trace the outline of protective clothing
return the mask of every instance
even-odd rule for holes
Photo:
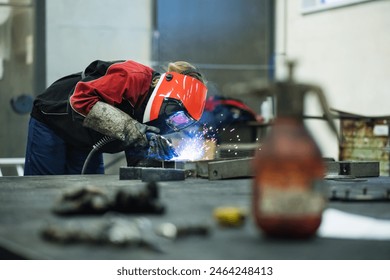
[[[173,158],[178,156],[171,142],[166,138],[160,135],[152,133],[147,133],[147,137],[149,141],[150,146],[148,150],[148,156],[146,156],[150,159],[163,160],[169,160]]]
[[[83,71],[63,77],[56,81],[34,100],[31,116],[35,121],[45,127],[50,137],[37,132],[33,134],[34,130],[29,131],[29,144],[33,142],[42,146],[46,139],[57,138],[62,141],[63,151],[57,155],[57,145],[46,145],[43,149],[47,148],[47,154],[52,160],[71,165],[73,169],[56,170],[40,169],[41,165],[48,161],[35,156],[39,153],[32,149],[27,150],[25,167],[32,170],[30,175],[61,174],[81,173],[84,161],[93,147],[106,135],[117,140],[104,145],[99,151],[99,155],[93,165],[100,166],[90,173],[103,173],[101,153],[116,153],[120,151],[125,151],[128,165],[137,163],[130,157],[133,152],[143,153],[144,157],[154,155],[160,158],[168,159],[175,155],[170,142],[166,138],[159,136],[147,139],[145,135],[149,132],[164,134],[169,131],[181,129],[190,125],[195,121],[200,119],[203,110],[207,88],[199,81],[191,77],[189,73],[167,73],[162,75],[157,87],[152,86],[152,80],[161,75],[151,68],[131,60],[111,61],[96,60],[89,64]],[[67,157],[70,153],[81,155],[71,162]],[[162,122],[162,129],[158,132],[156,125]],[[112,117],[103,117],[108,114]]]
[[[48,175],[71,174],[80,174],[89,152],[88,150],[83,150],[76,147],[69,148],[69,144],[67,143],[55,133],[45,124],[32,117],[29,122],[28,137],[25,160],[24,171],[24,176],[37,175]],[[85,171],[85,174],[104,174],[104,161],[102,153],[97,153],[89,161],[88,167]]]
[[[152,92],[150,85],[153,78],[159,74],[149,67],[143,65],[130,60],[126,61],[105,61],[97,60],[88,65],[84,71],[66,76],[56,81],[35,99],[31,117],[45,124],[66,142],[70,147],[80,149],[88,152],[96,142],[100,140],[104,135],[92,129],[86,128],[83,124],[84,118],[92,108],[95,103],[99,101],[103,101],[121,110],[142,124],[143,113],[148,99]],[[109,153],[115,153],[121,151],[123,147],[117,147],[118,141],[105,146],[99,151]]]
[[[154,89],[147,103],[143,117],[143,123],[159,127],[162,135],[173,131],[178,131],[191,125],[201,118],[205,104],[207,92],[207,88],[202,82],[191,76],[177,73],[175,72],[165,72],[160,78],[158,83]]]
[[[84,120],[83,125],[87,127],[95,130],[103,134],[119,140],[123,141],[125,147],[129,146],[136,147],[145,147],[149,144],[145,134],[148,132],[160,133],[158,128],[142,124],[132,118],[127,114],[120,110],[104,102],[98,101],[92,108]]]
[[[103,134],[124,142],[123,146],[126,147],[130,146],[136,148],[143,148],[147,147],[147,152],[141,151],[147,154],[146,157],[151,159],[168,160],[173,157],[178,156],[169,140],[157,134],[161,131],[155,127],[142,124],[132,118],[122,111],[106,103],[98,101],[92,108],[84,120],[83,125],[95,130]]]

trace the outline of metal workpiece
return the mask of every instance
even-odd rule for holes
[[[215,160],[186,161],[178,161],[171,160],[167,161],[141,162],[140,166],[131,167],[121,166],[119,172],[119,176],[120,180],[141,180],[146,182],[151,181],[182,181],[189,177],[196,178],[194,177],[208,178],[208,163]]]
[[[254,173],[252,166],[253,158],[249,157],[251,158],[246,158],[230,160],[225,160],[210,162],[208,164],[208,176],[209,180],[229,179],[232,178],[241,178],[252,177]]]
[[[345,161],[341,161],[340,164],[340,171],[341,175],[350,175],[356,177],[378,177],[380,172],[379,162],[374,161],[368,162],[370,161],[350,161],[352,162]]]
[[[329,161],[325,160],[326,173],[325,176],[326,179],[345,178],[378,177],[380,171],[379,162],[373,161]],[[252,177],[254,175],[253,166],[253,160],[252,156],[247,158],[219,160],[215,160],[207,162],[207,177],[211,180]]]
[[[141,180],[145,182],[150,182],[157,181],[155,182],[164,181],[181,181],[185,180],[185,172],[186,171],[177,169],[159,168],[142,168]]]
[[[326,170],[326,174],[325,178],[339,178],[340,176],[340,164],[337,162],[333,160],[326,160],[325,163]]]
[[[217,151],[220,159],[234,159],[241,158],[252,157],[255,155],[256,151],[260,149],[260,145],[257,141],[253,143],[236,143],[222,144],[217,146]]]
[[[161,162],[161,167],[164,168],[181,169],[181,170],[186,168],[186,161],[178,160],[166,160]]]
[[[380,174],[380,163],[377,161],[325,161],[326,169],[327,170],[325,178],[329,179],[336,178],[352,178],[373,177],[378,177]]]
[[[122,180],[141,180],[142,172],[142,167],[120,167],[119,172],[119,179]]]
[[[166,168],[150,167],[120,167],[119,178],[121,180],[141,180],[144,182],[149,182],[172,181],[180,181],[185,180],[186,176],[185,175],[185,171],[181,169]]]
[[[164,160],[148,159],[147,159],[139,161],[136,165],[133,166],[141,168],[149,167],[162,168],[181,169],[185,169],[185,167],[188,161],[182,160]]]
[[[209,165],[207,165],[211,162],[213,162],[216,160],[203,160],[199,161],[193,162],[194,166],[193,164],[192,168],[196,177],[205,178],[209,178]]]

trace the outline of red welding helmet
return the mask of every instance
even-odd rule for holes
[[[165,72],[160,78],[158,83],[152,93],[146,107],[143,118],[143,123],[155,126],[160,128],[162,134],[181,130],[193,124],[201,118],[205,104],[207,92],[207,87],[200,81],[193,77],[175,72]]]

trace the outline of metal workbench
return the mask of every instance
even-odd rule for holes
[[[50,242],[42,238],[40,232],[47,222],[66,222],[70,220],[86,223],[93,223],[105,218],[105,215],[63,217],[55,215],[52,211],[53,204],[64,191],[70,187],[91,185],[110,191],[130,187],[141,187],[145,184],[139,180],[121,180],[115,175],[82,175],[65,176],[5,177],[0,178],[0,258],[5,259],[72,259],[76,260],[117,259],[131,259],[146,260],[169,259],[294,259],[302,260],[311,259],[390,259],[390,241],[336,239],[315,237],[309,240],[277,240],[264,237],[255,226],[250,215],[242,228],[224,228],[217,225],[212,216],[213,208],[221,206],[236,206],[249,209],[251,201],[251,178],[213,181],[197,178],[188,178],[184,181],[166,182],[159,182],[160,200],[167,208],[164,215],[135,215],[127,214],[120,217],[130,220],[141,217],[149,220],[153,224],[168,222],[208,223],[212,229],[208,236],[190,236],[175,240],[168,240],[158,236],[154,241],[161,250],[135,246],[120,247],[107,244],[65,244]],[[330,201],[329,207],[353,213],[386,219],[390,219],[390,202],[356,202]],[[374,188],[386,187],[390,185],[390,177],[379,177],[348,182],[330,181],[331,185],[352,188],[367,186]]]

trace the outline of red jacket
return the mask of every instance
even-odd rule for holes
[[[98,60],[93,62],[82,72],[69,75],[60,79],[55,82],[41,94],[36,97],[31,116],[44,123],[55,132],[69,144],[89,151],[93,145],[104,136],[99,133],[86,127],[85,128],[82,124],[84,118],[88,113],[97,101],[103,101],[120,109],[139,121],[142,121],[143,114],[146,104],[151,93],[150,86],[154,75],[158,75],[152,68],[130,60],[126,61],[102,61]]]
[[[144,101],[149,89],[151,82],[153,73],[153,69],[133,61],[128,60],[121,62],[98,62],[100,70],[106,72],[93,75],[92,79],[84,79],[78,82],[70,99],[70,103],[73,109],[82,115],[86,116],[97,101],[103,101],[113,106],[117,106],[125,100],[129,102],[132,107],[135,108]],[[86,68],[85,75],[91,76]]]

